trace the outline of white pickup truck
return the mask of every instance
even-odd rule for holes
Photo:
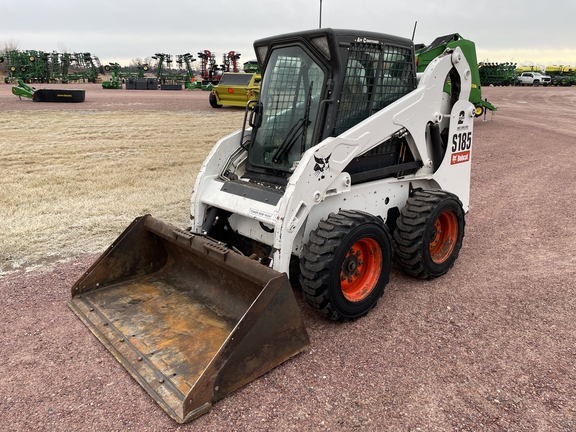
[[[544,87],[551,83],[551,77],[537,72],[524,72],[518,77],[519,79],[520,85],[526,85],[539,86],[541,83]]]

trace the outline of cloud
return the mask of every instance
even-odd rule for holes
[[[215,52],[219,59],[223,53],[233,50],[241,53],[243,61],[255,58],[252,43],[256,39],[273,35],[319,27],[320,1],[301,0],[264,2],[260,0],[216,0],[198,3],[183,0],[149,3],[132,0],[117,1],[103,0],[97,2],[82,0],[27,0],[25,11],[19,2],[5,2],[0,15],[0,46],[13,39],[21,50],[58,51],[62,45],[72,52],[90,52],[106,62],[115,61],[125,63],[135,58],[145,58],[159,51],[172,54],[196,53],[205,49]],[[486,0],[477,0],[469,5],[457,0],[434,1],[414,0],[410,2],[384,2],[377,0],[322,0],[322,26],[369,30],[411,38],[417,21],[415,42],[429,43],[438,36],[457,32],[476,43],[479,59],[487,57],[500,61],[527,59],[542,63],[550,61],[565,64],[575,64],[573,18],[576,14],[576,3],[572,0],[557,0],[552,7],[535,7],[520,0],[509,0],[497,3]]]

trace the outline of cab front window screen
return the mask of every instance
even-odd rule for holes
[[[325,75],[323,71],[302,48],[296,46],[276,50],[272,52],[261,87],[259,101],[262,107],[262,124],[254,133],[250,155],[250,161],[252,165],[269,167],[286,171],[292,169],[294,162],[300,160],[301,154],[311,147],[321,93],[324,87]]]

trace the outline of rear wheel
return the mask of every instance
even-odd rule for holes
[[[465,221],[461,201],[454,195],[444,191],[428,191],[416,190],[407,201],[399,216],[393,238],[395,251],[398,264],[407,274],[421,278],[431,278],[443,275],[452,267],[459,254],[464,234]]]
[[[377,304],[378,299],[382,296],[389,279],[392,257],[391,239],[386,227],[381,220],[369,214],[356,211],[341,211],[337,214],[331,213],[326,220],[321,221],[316,229],[310,233],[310,239],[304,247],[303,256],[300,260],[300,283],[307,302],[330,319],[344,321],[352,320],[365,315]]]
[[[215,95],[211,92],[209,96],[209,100],[211,107],[216,108],[220,108],[223,106],[219,104],[218,103]]]

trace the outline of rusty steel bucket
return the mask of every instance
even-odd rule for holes
[[[212,240],[177,228],[147,215],[136,219],[72,287],[72,298],[67,304],[123,366],[170,416],[179,423],[187,422],[207,412],[214,402],[251,381],[305,349],[310,342],[287,276],[239,254]]]

